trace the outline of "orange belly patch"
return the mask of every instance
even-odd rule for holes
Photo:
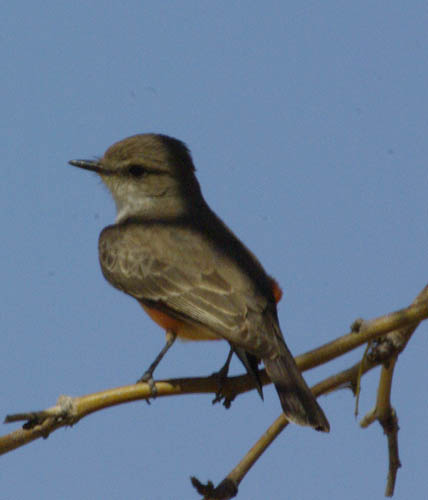
[[[166,313],[154,308],[150,308],[142,304],[141,304],[143,308],[152,320],[165,330],[172,330],[177,336],[183,340],[192,340],[196,341],[201,340],[220,340],[221,338],[214,332],[205,327],[191,324],[170,316]]]

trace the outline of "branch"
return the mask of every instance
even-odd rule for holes
[[[151,396],[150,388],[147,384],[141,383],[112,389],[72,399],[66,413],[60,398],[57,405],[47,410],[48,414],[43,411],[19,414],[20,420],[28,420],[27,424],[21,429],[0,438],[0,454],[10,451],[41,437],[46,437],[55,430],[63,426],[72,425],[85,416],[108,407],[143,399],[147,399]],[[366,322],[361,322],[358,334],[352,332],[318,348],[295,358],[301,372],[327,362],[389,331],[410,323],[414,327],[420,321],[428,317],[428,299],[414,304],[409,307]],[[216,393],[219,389],[217,380],[212,377],[198,378],[176,379],[157,382],[156,387],[159,397],[182,394],[197,393]],[[222,387],[222,392],[226,399],[233,400],[237,395],[255,388],[253,382],[248,375],[227,378]],[[263,385],[271,382],[263,369],[261,373],[261,381]],[[17,415],[8,415],[4,421],[11,422],[18,420]],[[420,295],[428,295],[428,285]]]
[[[343,336],[316,349],[299,356],[296,360],[301,371],[316,367],[352,350],[365,343],[389,332],[405,327],[414,326],[414,329],[423,320],[428,318],[428,284],[418,295],[412,304],[408,307],[368,321],[358,320],[353,324],[351,333]],[[398,332],[394,338],[400,337]]]
[[[199,480],[193,477],[191,479],[193,485],[201,495],[205,495],[203,500],[227,500],[236,496],[239,484],[258,459],[289,423],[284,414],[281,414],[263,434],[237,465],[215,489],[213,483],[209,481],[206,485],[202,484]],[[346,385],[354,385],[362,368],[362,374],[366,373],[380,364],[380,361],[375,361],[365,360],[363,368],[359,362],[347,369],[325,379],[311,388],[313,394],[317,397],[331,392]],[[225,493],[232,496],[220,496]]]
[[[362,360],[346,370],[332,376],[312,387],[312,391],[316,397],[322,394],[326,394],[344,386],[357,387],[362,376],[380,364],[385,363],[390,359],[390,377],[381,377],[382,387],[378,392],[379,416],[382,420],[384,430],[388,438],[388,443],[390,462],[386,492],[386,496],[392,496],[394,488],[397,470],[401,466],[398,456],[398,447],[397,438],[398,426],[395,411],[391,408],[393,413],[389,414],[389,397],[392,380],[392,374],[398,354],[402,352],[419,323],[413,323],[409,326],[400,328],[389,333],[382,339],[368,356],[364,355]],[[227,500],[236,496],[239,484],[258,459],[288,424],[286,417],[282,413],[247,453],[237,465],[216,488],[210,480],[205,486],[197,479],[192,476],[191,480],[193,485],[200,494],[204,495],[204,500]],[[365,333],[369,338],[368,342],[372,341],[372,328],[384,327],[385,318],[398,318],[401,311],[364,323]],[[428,295],[428,285],[418,295],[410,307],[402,311],[407,311],[411,308],[426,302]],[[328,346],[335,344],[340,348],[344,348],[348,337],[345,336],[327,345]],[[384,348],[385,342],[390,349]],[[328,352],[324,346],[320,348]],[[358,326],[362,324],[360,319]],[[298,363],[299,369],[302,364]],[[301,357],[296,359],[300,361]]]
[[[368,356],[372,360],[383,362],[378,388],[376,405],[360,422],[361,427],[366,428],[377,420],[382,427],[387,438],[388,447],[389,465],[387,483],[385,495],[389,497],[393,496],[396,480],[397,472],[401,465],[398,448],[398,420],[395,409],[391,406],[391,395],[393,375],[398,355],[402,352],[416,329],[417,325],[411,325],[393,331],[381,338],[377,340],[372,350]],[[428,287],[425,287],[415,299],[413,305],[421,304],[425,300],[428,293]]]
[[[359,321],[351,332],[296,358],[297,366],[302,371],[321,365],[381,336],[385,336],[363,362],[363,374],[391,357],[391,352],[396,356],[402,351],[419,322],[428,317],[428,286],[426,286],[411,306],[369,321]],[[73,398],[66,396],[60,396],[57,405],[42,411],[8,415],[4,422],[27,421],[22,428],[0,438],[0,454],[10,451],[41,437],[47,438],[50,433],[63,426],[71,426],[87,415],[108,407],[143,399],[150,399],[151,389],[148,384],[140,383]],[[281,415],[258,441],[250,451],[221,484],[226,495],[211,498],[231,498],[236,494],[238,485],[247,472],[275,438],[288,425],[285,416]],[[219,389],[218,378],[212,376],[200,378],[183,378],[156,382],[156,386],[158,397],[186,394],[205,393],[217,393]],[[325,394],[346,384],[355,384],[358,372],[362,368],[359,363],[352,367],[322,381],[313,388],[315,395]],[[247,374],[226,379],[221,387],[222,395],[230,402],[238,395],[255,388],[252,380]],[[271,383],[264,369],[261,373],[261,381],[263,385]],[[215,488],[211,487],[211,493],[218,491],[219,487]],[[390,348],[385,349],[385,341]]]
[[[398,429],[399,431],[398,420],[395,410],[391,405],[390,396],[395,363],[397,358],[392,358],[387,367],[383,366],[381,371],[376,404],[375,408],[364,417],[360,423],[361,427],[367,427],[376,420],[380,423],[387,437],[389,462],[389,469],[386,488],[385,495],[389,497],[393,496],[395,485],[397,472],[401,465],[399,458],[398,445]]]

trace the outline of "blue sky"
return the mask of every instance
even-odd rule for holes
[[[111,198],[97,177],[66,165],[69,159],[99,156],[114,141],[139,132],[161,132],[183,139],[191,149],[206,200],[258,257],[285,290],[278,314],[289,348],[297,355],[347,332],[355,317],[372,318],[408,305],[427,282],[428,6],[425,2],[369,1],[352,2],[247,2],[169,1],[9,3],[3,6],[0,24],[2,181],[0,185],[2,341],[0,356],[0,414],[50,407],[60,394],[80,395],[134,382],[163,344],[163,332],[146,317],[136,302],[108,286],[98,267],[97,242],[99,231],[114,220],[115,212]],[[190,475],[219,482],[281,411],[272,387],[268,387],[263,404],[254,392],[236,399],[230,411],[212,404],[210,395],[161,399],[149,406],[139,402],[107,410],[2,457],[1,499],[198,499],[189,482]],[[362,431],[353,417],[354,400],[347,390],[320,399],[332,426],[328,436],[290,425],[241,483],[239,498],[343,499],[382,498],[387,474],[386,441],[378,424]],[[397,365],[392,396],[400,421],[399,445],[403,468],[399,470],[395,498],[424,498],[426,483],[428,403],[426,385],[427,325],[420,326]],[[176,344],[156,374],[160,378],[208,374],[220,367],[228,350],[223,343]],[[305,375],[311,384],[354,363],[363,354],[361,350]],[[360,409],[363,416],[374,405],[379,371],[364,378]],[[232,372],[243,371],[237,362]],[[4,434],[15,426],[3,426]]]

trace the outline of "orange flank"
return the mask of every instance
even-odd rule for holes
[[[282,289],[281,289],[279,285],[275,279],[272,279],[272,289],[274,298],[276,303],[279,303],[283,295]]]
[[[155,308],[151,308],[141,303],[142,307],[152,320],[165,330],[169,330],[173,332],[182,340],[191,340],[195,341],[202,340],[219,340],[222,338],[212,331],[202,325],[188,323],[180,319],[172,317],[167,313]]]

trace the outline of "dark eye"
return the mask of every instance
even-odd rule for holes
[[[147,171],[143,166],[137,165],[131,165],[128,167],[128,171],[130,175],[136,178],[140,178],[147,173]]]

